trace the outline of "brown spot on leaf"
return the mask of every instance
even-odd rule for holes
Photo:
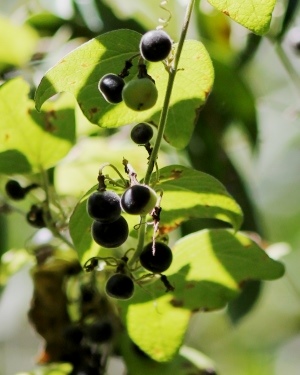
[[[226,10],[224,10],[223,13],[228,16],[230,16],[230,13]]]
[[[53,122],[57,117],[56,112],[53,110],[51,110],[45,113],[45,130],[50,133],[54,133],[57,129],[57,128],[53,123]]]
[[[4,142],[7,142],[10,138],[10,134],[9,133],[5,133],[4,136]]]
[[[178,228],[180,224],[179,223],[175,223],[172,225],[161,225],[159,228],[159,233],[160,235],[169,233],[170,232]]]
[[[174,169],[171,171],[171,175],[170,177],[174,179],[176,179],[180,178],[183,172],[183,170],[179,169]]]
[[[170,301],[170,304],[174,307],[182,307],[184,306],[184,302],[181,300],[174,298]]]
[[[94,114],[98,112],[98,108],[94,107],[90,109],[91,114]]]
[[[195,283],[191,282],[187,283],[185,285],[186,290],[187,289],[191,289],[195,287]]]

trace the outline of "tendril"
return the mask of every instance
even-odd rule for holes
[[[168,0],[162,0],[160,4],[160,8],[167,12],[168,13],[168,17],[166,18],[159,18],[158,20],[160,24],[160,25],[155,28],[158,29],[162,29],[166,27],[169,23],[172,17],[172,12],[167,8],[168,4]]]

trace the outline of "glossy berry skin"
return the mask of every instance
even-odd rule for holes
[[[36,205],[32,205],[30,210],[27,214],[26,217],[27,222],[32,226],[37,228],[41,228],[46,227],[46,224],[44,220],[44,216],[43,209],[40,207]]]
[[[123,194],[121,198],[121,206],[124,211],[129,214],[136,215],[145,215],[150,212],[154,208],[157,201],[157,196],[155,191],[148,186],[140,184],[136,184],[128,188]]]
[[[154,82],[148,78],[136,78],[138,79],[133,79],[126,84],[122,92],[122,96],[126,106],[133,110],[137,111],[141,111],[146,110],[152,108],[155,104],[157,100],[158,96],[158,92]]]
[[[87,201],[87,211],[90,217],[96,220],[103,222],[112,222],[118,219],[121,215],[120,197],[114,192],[110,191],[96,191],[90,195]]]
[[[161,273],[167,270],[170,266],[172,262],[172,258],[173,258],[171,249],[165,244],[161,242],[155,242],[155,251],[153,255],[153,246],[152,242],[146,245],[143,250],[140,256],[140,262],[143,267],[151,272],[156,273]]]
[[[132,130],[131,133],[131,137],[132,141],[136,143],[136,144],[143,145],[147,144],[152,138],[153,136],[153,130],[151,126],[149,124],[145,123],[140,123],[136,125],[135,125]]]
[[[127,222],[122,215],[116,221],[109,223],[103,223],[99,221],[93,221],[91,231],[92,237],[96,243],[103,247],[110,248],[114,248],[119,246],[123,244],[126,240],[129,234],[129,230]]]
[[[101,92],[107,102],[114,104],[120,103],[122,100],[122,91],[124,87],[125,83],[123,79],[117,75],[112,73],[111,73],[104,75],[100,80],[98,86],[99,91]]]
[[[128,275],[117,273],[111,276],[108,280],[106,284],[106,293],[111,297],[118,299],[123,299],[123,300],[131,298],[134,292],[134,282]]]
[[[86,331],[87,336],[92,342],[99,343],[105,342],[111,340],[113,336],[113,329],[112,324],[108,321],[104,320],[100,320],[95,322],[94,322],[87,327],[87,333]]]
[[[10,180],[6,183],[5,188],[6,192],[9,197],[14,200],[21,200],[25,198],[26,192],[24,188],[20,185],[18,181],[14,180]]]
[[[140,43],[140,52],[143,58],[151,62],[157,62],[166,59],[170,53],[172,48],[172,40],[166,32],[162,30],[152,30],[145,33],[142,37]]]

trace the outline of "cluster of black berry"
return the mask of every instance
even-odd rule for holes
[[[132,65],[131,61],[127,61],[124,70],[119,74],[109,73],[105,75],[100,79],[98,87],[106,101],[112,104],[117,104],[124,100],[125,105],[133,110],[139,111],[151,108],[155,105],[158,97],[158,92],[154,80],[148,74],[145,64],[141,63],[138,65],[139,73],[137,78],[133,79],[126,83],[123,78],[129,75],[129,70]],[[150,62],[157,62],[166,59],[170,53],[172,48],[172,41],[168,34],[162,30],[151,30],[142,36],[139,47],[142,58]]]
[[[8,197],[13,200],[18,201],[25,199],[27,195],[31,190],[36,189],[39,185],[35,183],[29,185],[24,187],[22,187],[18,181],[10,179],[12,180],[8,180],[5,186],[5,190]],[[32,226],[38,228],[42,228],[46,226],[44,218],[44,211],[41,205],[37,204],[32,204],[29,211],[27,212],[26,217],[27,222]]]
[[[99,303],[99,295],[97,291],[94,291],[90,288],[83,288],[82,299],[81,301],[83,310],[80,322],[74,322],[65,327],[63,331],[63,338],[65,342],[65,360],[73,364],[73,369],[70,375],[99,375],[104,374],[105,369],[101,363],[105,363],[103,350],[103,345],[110,345],[115,335],[115,327],[113,324],[111,319],[103,315],[103,311],[99,311],[99,307],[95,308]]]
[[[129,233],[128,225],[126,219],[121,214],[120,198],[114,191],[98,190],[90,195],[87,201],[87,211],[89,215],[93,220],[91,231],[94,241],[101,246],[109,248],[112,248],[120,246],[126,241]]]

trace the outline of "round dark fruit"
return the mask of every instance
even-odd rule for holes
[[[122,91],[125,85],[124,79],[115,74],[111,73],[104,75],[100,80],[98,86],[99,91],[101,92],[107,102],[114,104],[120,103],[122,100]]]
[[[148,186],[140,184],[136,184],[128,188],[123,194],[121,198],[121,206],[124,211],[129,214],[136,215],[145,215],[150,212],[154,208],[157,201],[157,196],[155,191]]]
[[[161,273],[167,270],[170,266],[172,262],[172,258],[173,258],[171,249],[165,244],[161,242],[155,242],[155,251],[153,251],[153,243],[151,242],[144,247],[140,256],[140,262],[143,267],[151,272],[156,273]]]
[[[30,211],[27,213],[26,218],[27,222],[32,226],[37,228],[41,228],[46,227],[46,224],[44,218],[44,213],[42,207],[40,207],[36,205],[32,205]]]
[[[102,320],[94,322],[87,327],[87,331],[86,333],[88,338],[93,342],[98,343],[102,343],[111,340],[113,336],[113,329],[112,325],[109,321]]]
[[[131,137],[132,141],[136,143],[136,144],[143,145],[147,144],[152,138],[153,136],[153,130],[151,126],[149,124],[145,123],[140,123],[136,125],[135,125],[132,130],[131,133]]]
[[[76,325],[69,325],[64,329],[64,333],[63,334],[65,339],[70,343],[75,345],[79,345],[82,340],[84,336],[83,330],[80,326]]]
[[[110,191],[96,191],[90,195],[87,201],[87,211],[90,217],[96,220],[103,222],[112,222],[117,220],[121,215],[120,197],[114,192]]]
[[[152,108],[155,104],[157,100],[158,96],[158,92],[155,83],[151,79],[147,78],[136,78],[138,79],[133,79],[126,84],[122,92],[122,96],[126,106],[133,110],[137,111],[141,111],[146,110]]]
[[[10,180],[6,183],[5,188],[5,190],[7,194],[11,199],[16,200],[21,200],[25,198],[26,192],[24,188],[20,185],[18,181],[14,180]]]
[[[127,299],[131,298],[134,292],[134,282],[129,276],[124,274],[116,273],[111,276],[108,280],[106,284],[106,293],[111,297],[118,299]]]
[[[95,242],[101,246],[108,248],[112,248],[117,247],[123,244],[126,240],[129,234],[129,230],[127,222],[122,215],[116,221],[109,223],[105,223],[98,221],[93,222],[91,230],[92,236]]]
[[[172,40],[166,32],[162,30],[152,30],[145,33],[142,37],[140,43],[140,52],[143,58],[151,62],[155,62],[163,60],[167,58],[171,51],[172,47]]]

